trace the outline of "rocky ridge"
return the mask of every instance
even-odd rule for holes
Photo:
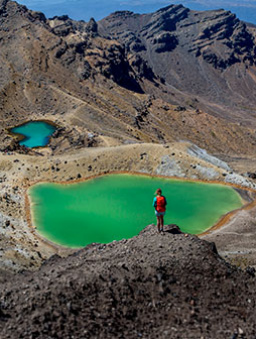
[[[244,272],[226,263],[218,254],[213,244],[201,240],[194,236],[184,236],[175,225],[166,226],[164,236],[157,234],[155,227],[150,225],[140,235],[131,239],[104,245],[93,244],[64,260],[57,257],[50,258],[36,274],[25,272],[18,275],[10,281],[1,285],[1,310],[0,321],[1,335],[3,339],[12,338],[95,338],[199,338],[253,338],[255,334],[255,285],[254,270]]]
[[[253,102],[253,97],[247,95],[243,90],[244,85],[256,88],[252,78],[255,73],[256,50],[255,45],[255,29],[238,20],[234,14],[223,10],[199,12],[192,11],[180,5],[171,5],[151,14],[139,15],[129,12],[117,12],[99,22],[99,31],[106,37],[118,40],[125,44],[128,53],[132,59],[134,54],[146,61],[156,76],[160,77],[167,86],[181,90],[187,93],[196,95],[199,102],[198,106],[202,107],[203,102],[208,101],[208,112],[212,112],[210,103],[222,104],[226,106],[226,112],[220,112],[217,105],[214,105],[215,114],[232,118],[228,108],[231,104],[234,110],[240,111],[241,101]],[[239,104],[233,95],[235,91],[241,95]],[[237,78],[233,77],[234,72],[240,73]],[[226,84],[231,81],[231,91]],[[233,104],[226,102],[231,99]],[[249,114],[254,114],[252,108]]]
[[[183,7],[182,5],[171,5],[152,14],[138,15],[131,12],[117,12],[100,21],[100,31],[104,34],[125,43],[128,51],[133,51],[137,53],[147,52],[145,58],[155,52],[159,54],[174,51],[178,46],[184,50],[184,52],[195,54],[199,59],[200,55],[206,61],[211,64],[216,68],[224,69],[235,63],[244,63],[248,65],[255,65],[256,56],[255,51],[255,36],[253,32],[231,12],[222,10],[217,11],[195,12]],[[153,61],[151,66],[155,66]],[[225,54],[226,58],[222,59]]]
[[[97,23],[92,19],[87,23],[82,21],[76,22],[65,16],[48,19],[41,13],[32,11],[12,1],[2,2],[0,41],[2,56],[0,63],[0,115],[1,125],[0,150],[6,150],[13,140],[5,129],[32,119],[47,119],[60,123],[61,131],[52,140],[51,149],[54,153],[92,146],[106,146],[119,144],[145,142],[162,143],[183,140],[189,140],[218,155],[254,154],[255,137],[254,114],[254,43],[255,29],[241,22],[230,13],[225,11],[193,12],[181,6],[169,6],[152,14],[140,15],[129,12],[118,12]],[[215,60],[218,65],[225,63],[225,70],[215,66],[210,59]],[[221,59],[224,55],[227,60],[235,58],[236,62],[232,64]],[[209,58],[208,49],[216,56]],[[17,149],[17,145],[12,145],[10,150]],[[207,26],[211,27],[209,33],[205,32]]]

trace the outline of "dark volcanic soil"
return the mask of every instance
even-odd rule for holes
[[[175,228],[169,227],[169,231],[162,235],[156,234],[156,228],[150,225],[140,235],[131,239],[104,245],[91,245],[64,260],[56,257],[45,263],[38,273],[23,272],[1,285],[1,307],[0,316],[1,338],[62,338],[215,338],[255,338],[256,333],[255,316],[255,279],[249,274],[227,264],[216,252],[214,245],[193,236],[175,232]]]

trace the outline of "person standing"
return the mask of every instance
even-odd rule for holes
[[[153,201],[153,206],[155,209],[155,214],[157,218],[157,224],[158,232],[162,234],[163,234],[164,230],[164,214],[165,216],[167,202],[165,197],[162,194],[162,190],[159,188],[158,188],[155,194],[156,194],[156,196]]]

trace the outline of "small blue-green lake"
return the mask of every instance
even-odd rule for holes
[[[55,132],[56,128],[56,127],[51,124],[48,123],[43,121],[32,121],[13,128],[12,127],[11,131],[14,135],[15,134],[19,135],[21,140],[19,142],[20,145],[23,145],[29,148],[40,147],[46,146],[49,142],[51,135]]]
[[[120,239],[133,237],[149,224],[157,222],[152,205],[155,190],[160,187],[168,202],[165,220],[165,224],[177,224],[182,231],[197,234],[201,233],[216,224],[222,216],[231,211],[239,208],[243,205],[240,195],[231,187],[218,184],[209,184],[151,177],[137,175],[115,174],[96,178],[81,183],[67,184],[40,183],[31,187],[28,192],[30,199],[33,224],[42,236],[58,244],[70,247],[80,247],[94,242],[105,243]]]

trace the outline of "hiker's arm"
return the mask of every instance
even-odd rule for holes
[[[153,200],[153,206],[155,209],[157,205],[157,201],[156,196]]]

